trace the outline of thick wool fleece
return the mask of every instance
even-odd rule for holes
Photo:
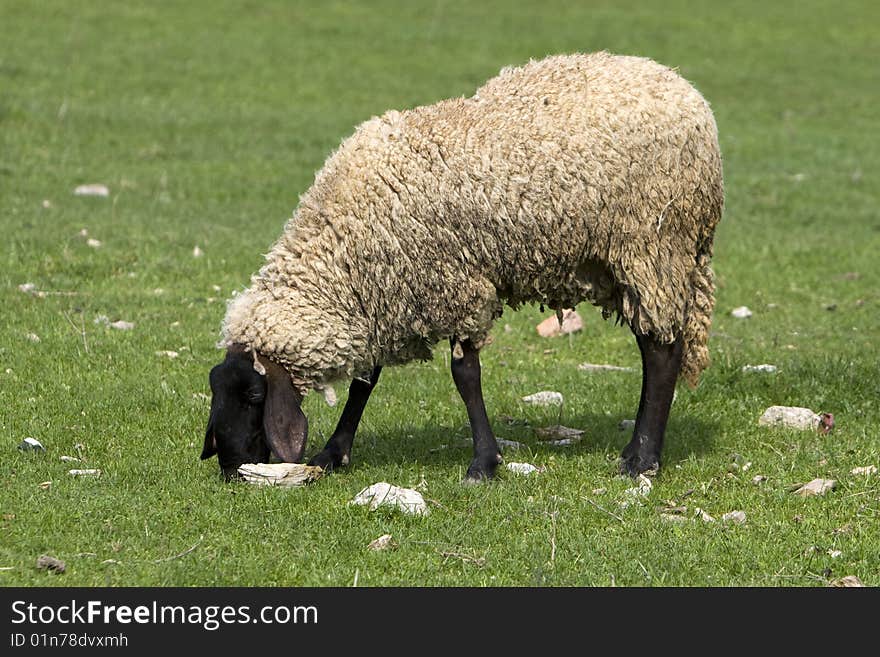
[[[707,335],[715,296],[709,262],[714,231],[723,209],[722,169],[715,122],[706,100],[677,73],[648,59],[600,54],[558,56],[503,70],[469,98],[452,99],[402,112],[392,111],[363,123],[326,161],[248,289],[230,302],[223,328],[223,344],[241,343],[285,365],[301,391],[369,371],[372,366],[430,358],[432,345],[452,335],[482,344],[503,307],[534,301],[559,309],[588,300],[643,334],[652,334],[665,342],[686,339],[682,376],[693,384],[708,362]]]

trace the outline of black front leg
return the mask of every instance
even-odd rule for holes
[[[456,387],[466,406],[473,438],[474,456],[466,474],[466,482],[477,482],[493,477],[498,464],[502,462],[502,457],[495,437],[491,429],[484,404],[481,387],[481,370],[479,358],[479,350],[468,340],[461,342],[454,338],[450,340],[452,349],[451,370]]]
[[[309,461],[309,465],[317,465],[327,470],[331,470],[337,467],[347,465],[350,459],[353,440],[365,407],[372,391],[378,380],[381,370],[381,366],[375,366],[367,382],[356,378],[350,385],[348,398],[338,423],[331,437],[322,451],[317,454]]]
[[[635,335],[641,352],[643,374],[641,396],[632,441],[623,449],[620,466],[621,471],[635,477],[643,473],[656,473],[660,467],[660,458],[666,426],[675,390],[683,353],[683,342],[680,338],[671,344],[661,343],[649,335]]]

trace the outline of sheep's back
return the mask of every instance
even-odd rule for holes
[[[446,252],[457,251],[462,262],[485,273],[507,301],[570,302],[614,292],[596,289],[605,273],[618,278],[635,252],[671,257],[694,252],[696,243],[710,235],[720,215],[721,172],[715,123],[705,99],[673,70],[647,59],[600,54],[559,56],[504,70],[467,99],[456,99],[381,118],[394,147],[386,168],[395,171],[391,181],[399,181],[400,219],[438,228],[433,233]]]

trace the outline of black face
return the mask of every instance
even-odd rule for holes
[[[227,481],[238,477],[238,467],[245,463],[266,463],[273,453],[283,462],[295,463],[301,459],[306,445],[308,422],[300,407],[301,397],[294,389],[289,375],[281,366],[263,357],[259,357],[259,365],[264,374],[256,372],[254,354],[238,346],[229,347],[225,361],[212,369],[209,378],[212,394],[211,409],[201,456],[203,460],[217,455],[221,471]]]
[[[237,468],[244,463],[268,463],[271,451],[266,441],[263,423],[264,408],[267,388],[266,379],[254,370],[252,362],[242,358],[228,359],[212,369],[209,378],[212,393],[211,412],[205,439],[205,447],[201,458],[206,459],[216,453],[224,477],[228,480],[237,476]]]

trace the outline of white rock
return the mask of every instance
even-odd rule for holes
[[[810,409],[801,407],[772,406],[766,409],[758,421],[759,426],[782,426],[796,429],[807,430],[816,430],[820,423],[821,417]]]
[[[375,551],[385,550],[396,546],[391,534],[386,534],[379,537],[368,544],[368,549]]]
[[[777,372],[778,369],[777,366],[770,364],[761,364],[757,365],[746,365],[742,367],[742,372],[747,373],[761,372],[762,373],[772,373]]]
[[[745,306],[735,308],[731,311],[731,315],[736,318],[743,319],[751,317],[753,313],[749,308]]]
[[[836,480],[828,480],[820,478],[817,478],[801,486],[793,492],[804,497],[811,496],[820,496],[824,495],[830,490],[834,489],[836,485]]]
[[[762,483],[767,480],[767,477],[763,475],[757,475],[753,477],[752,482],[753,484],[758,485]]]
[[[583,320],[575,310],[571,309],[562,310],[562,320],[561,325],[557,316],[551,316],[539,323],[536,327],[538,334],[542,337],[554,337],[579,331],[583,328]]]
[[[256,464],[244,464],[238,467],[238,473],[249,483],[258,485],[287,487],[302,486],[321,477],[324,470],[318,466],[311,466],[293,463],[258,463]]]
[[[544,468],[539,468],[529,463],[512,462],[506,464],[506,468],[512,472],[522,475],[529,475],[536,472],[541,473]]]
[[[832,558],[839,558],[843,554],[841,550],[831,549],[829,549],[827,553]]]
[[[165,350],[163,351],[155,351],[155,355],[172,359],[178,358],[179,354],[178,352],[170,350]]]
[[[204,254],[203,250],[197,245],[196,245],[192,251],[192,255],[194,258],[198,258],[203,256]]]
[[[28,294],[35,294],[37,290],[35,284],[29,282],[18,285],[18,289],[22,292]]]
[[[860,579],[856,576],[851,575],[835,580],[828,585],[834,587],[864,587],[864,585]]]
[[[89,247],[94,248],[96,249],[101,247],[103,243],[99,240],[93,238],[89,238],[86,243]]]
[[[746,521],[746,515],[742,510],[736,510],[726,513],[722,517],[722,522],[729,523],[740,524],[744,524]]]
[[[74,190],[74,194],[78,196],[92,196],[105,197],[109,196],[109,190],[104,184],[87,184],[78,186]]]
[[[562,405],[564,401],[563,395],[561,393],[553,391],[541,391],[521,398],[523,402],[528,404],[544,406],[555,405]]]
[[[40,338],[37,334],[33,333],[29,333],[25,335],[26,339],[32,342],[37,343],[41,342]]]
[[[403,488],[384,482],[379,482],[361,490],[350,503],[357,505],[369,505],[370,510],[375,510],[380,506],[389,506],[397,508],[405,513],[416,515],[428,515],[429,510],[421,494],[417,490]]]
[[[679,523],[684,523],[688,519],[681,515],[666,513],[660,513],[660,518],[666,522]]]
[[[649,478],[641,473],[638,478],[638,486],[629,488],[624,491],[624,495],[628,497],[618,503],[621,509],[626,509],[634,503],[644,499],[650,494],[653,484]]]
[[[598,372],[603,371],[610,371],[631,372],[635,371],[634,368],[617,366],[608,364],[600,364],[586,363],[586,362],[578,365],[578,369],[582,371]]]
[[[863,475],[867,476],[871,475],[876,474],[878,470],[876,466],[872,465],[861,467],[857,467],[851,470],[851,474],[856,475]]]
[[[705,511],[700,508],[695,508],[695,516],[705,522],[710,523],[715,522],[715,519],[709,514]]]
[[[638,478],[638,483],[636,487],[629,488],[624,491],[625,494],[639,498],[644,498],[648,496],[652,490],[653,484],[650,478],[642,474],[640,474]]]
[[[32,437],[27,437],[23,439],[22,443],[19,444],[18,449],[24,451],[29,451],[33,450],[38,451],[45,451],[45,449],[41,442],[36,439]]]
[[[584,430],[571,428],[560,425],[551,425],[553,426],[535,428],[535,433],[538,440],[578,439],[583,436]]]
[[[581,441],[582,437],[578,437],[574,438],[568,438],[548,441],[546,444],[550,446],[559,447],[564,447],[573,445]]]
[[[103,472],[99,469],[71,469],[68,473],[72,476],[76,477],[81,476],[100,476]]]
[[[135,325],[129,321],[119,320],[108,324],[109,326],[115,329],[120,330],[132,330]]]
[[[81,459],[75,457],[64,455],[63,455],[59,457],[62,462],[81,462]]]

